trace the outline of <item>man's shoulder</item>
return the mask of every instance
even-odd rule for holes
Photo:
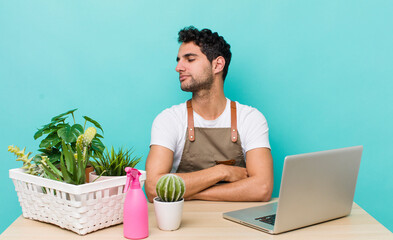
[[[236,105],[239,113],[247,114],[255,112],[257,112],[262,113],[256,108],[248,105],[242,104],[236,101]]]
[[[264,116],[261,111],[254,107],[236,102],[238,111],[238,117],[240,122],[257,121],[266,121],[265,117]]]

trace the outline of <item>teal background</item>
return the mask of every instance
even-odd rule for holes
[[[391,231],[393,230],[393,173],[393,123],[393,94],[393,47],[393,1],[336,0],[304,1],[257,0],[251,1],[136,1],[40,1],[0,0],[0,156],[1,160],[0,177],[1,194],[0,203],[0,233],[22,213],[8,170],[22,165],[6,149],[11,143],[35,153],[39,142],[32,139],[36,129],[49,121],[51,117],[73,108],[80,108],[76,113],[77,121],[82,122],[82,115],[86,115],[100,122],[105,131],[104,143],[108,145],[133,147],[145,160],[149,150],[150,130],[154,117],[164,109],[189,99],[191,94],[181,92],[175,67],[178,47],[177,32],[185,26],[207,27],[219,32],[231,45],[233,56],[225,86],[226,95],[231,99],[258,108],[268,120],[275,172],[274,196],[278,196],[284,156],[288,155],[358,145],[364,145],[364,150],[355,197],[357,203]],[[138,167],[144,169],[144,162]]]

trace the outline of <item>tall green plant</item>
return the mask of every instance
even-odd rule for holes
[[[86,179],[85,170],[87,165],[89,161],[90,154],[89,149],[94,138],[96,134],[96,129],[93,127],[89,127],[85,132],[85,133],[79,136],[76,142],[76,154],[72,149],[71,144],[67,144],[62,140],[61,142],[62,146],[62,150],[60,158],[60,170],[47,159],[46,156],[42,158],[41,162],[47,177],[54,180],[63,181],[67,183],[73,184],[77,185],[84,184]]]
[[[106,149],[103,154],[98,154],[94,156],[94,160],[90,161],[91,164],[94,168],[97,175],[104,176],[122,176],[126,175],[125,168],[128,167],[134,168],[136,164],[140,163],[141,157],[133,156],[134,151],[126,149],[120,148],[117,153],[112,146],[110,153],[106,147]]]
[[[83,116],[84,120],[85,118],[84,126],[76,123],[74,113],[78,109],[74,109],[58,115],[52,118],[50,123],[42,126],[34,135],[34,139],[37,139],[43,136],[47,136],[39,144],[41,154],[37,154],[34,159],[35,160],[40,161],[41,157],[44,156],[48,157],[51,163],[57,165],[60,163],[60,159],[62,150],[62,140],[65,143],[70,145],[72,150],[76,152],[76,142],[79,136],[85,132],[86,124],[88,122],[92,123],[94,126],[104,132],[100,124],[96,121],[87,116]],[[99,138],[103,138],[103,136],[97,133],[91,143],[91,147],[89,149],[91,155],[95,155],[104,151],[105,147]],[[73,124],[66,121],[69,116],[72,116]]]

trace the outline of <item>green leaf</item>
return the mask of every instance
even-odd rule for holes
[[[82,125],[78,124],[75,124],[71,127],[73,128],[78,131],[79,131],[80,134],[78,136],[84,133],[84,130]]]
[[[52,118],[51,123],[54,124],[61,122],[63,122],[66,118],[67,120],[68,116],[66,117],[59,118],[53,119]]]
[[[35,140],[42,136],[43,135],[43,131],[45,130],[42,129],[38,129],[38,130],[34,135],[34,140]]]
[[[59,153],[55,153],[50,155],[48,155],[49,160],[51,163],[56,165],[59,164],[61,155],[60,151]]]
[[[78,109],[72,109],[74,110],[70,110],[66,112],[56,116],[51,119],[51,121],[55,121],[60,118],[64,116],[72,113]]]
[[[41,148],[48,148],[53,146],[60,142],[62,140],[57,136],[56,132],[52,132],[54,133],[49,134],[46,138],[42,140],[39,146]]]
[[[50,124],[43,125],[41,129],[44,131],[45,130],[53,126],[55,124],[52,123],[48,123]]]
[[[97,133],[96,133],[95,137],[100,138],[105,138],[103,136]]]
[[[83,118],[87,121],[92,123],[99,129],[103,132],[104,132],[100,124],[96,121],[86,116],[83,116]]]
[[[65,165],[64,158],[64,154],[62,154],[60,160],[60,168],[65,182],[68,183],[73,184],[72,178],[67,170],[67,167]]]
[[[41,137],[44,132],[45,131],[53,127],[55,125],[52,123],[48,123],[50,124],[43,125],[41,129],[37,129],[39,130],[34,134],[34,138],[35,140],[40,137]]]
[[[57,131],[58,136],[66,142],[69,143],[76,142],[78,136],[82,134],[83,132],[83,128],[82,126],[78,124],[74,124],[71,128],[70,125],[66,125],[66,126],[62,128]]]
[[[74,172],[75,164],[75,159],[72,150],[71,151],[71,146],[67,144],[63,141],[62,142],[62,157],[64,158],[65,164],[67,168],[66,170],[70,173],[72,173]]]
[[[50,161],[46,161],[46,163],[53,173],[58,176],[59,179],[63,178],[62,177],[61,171],[56,168]]]
[[[62,179],[55,175],[51,170],[51,169],[44,165],[42,165],[43,168],[47,177],[50,179],[54,180],[61,181]]]
[[[101,140],[95,137],[94,139],[93,137],[91,148],[95,151],[101,153],[103,153],[104,149],[105,151],[105,147],[104,145],[101,141]]]

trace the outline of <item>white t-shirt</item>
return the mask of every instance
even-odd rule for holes
[[[186,103],[181,103],[183,104],[176,105],[161,112],[155,119],[152,126],[150,147],[152,145],[159,145],[168,148],[174,152],[174,158],[171,172],[176,172],[181,160],[186,138],[187,124],[187,110]],[[267,122],[263,114],[256,109],[249,106],[243,105],[236,102],[237,110],[237,125],[244,156],[247,151],[257,148],[265,147],[270,149],[268,134],[268,127]],[[206,120],[204,119],[194,111],[194,127],[207,128],[231,128],[230,100],[227,99],[226,107],[223,113],[215,120]]]

